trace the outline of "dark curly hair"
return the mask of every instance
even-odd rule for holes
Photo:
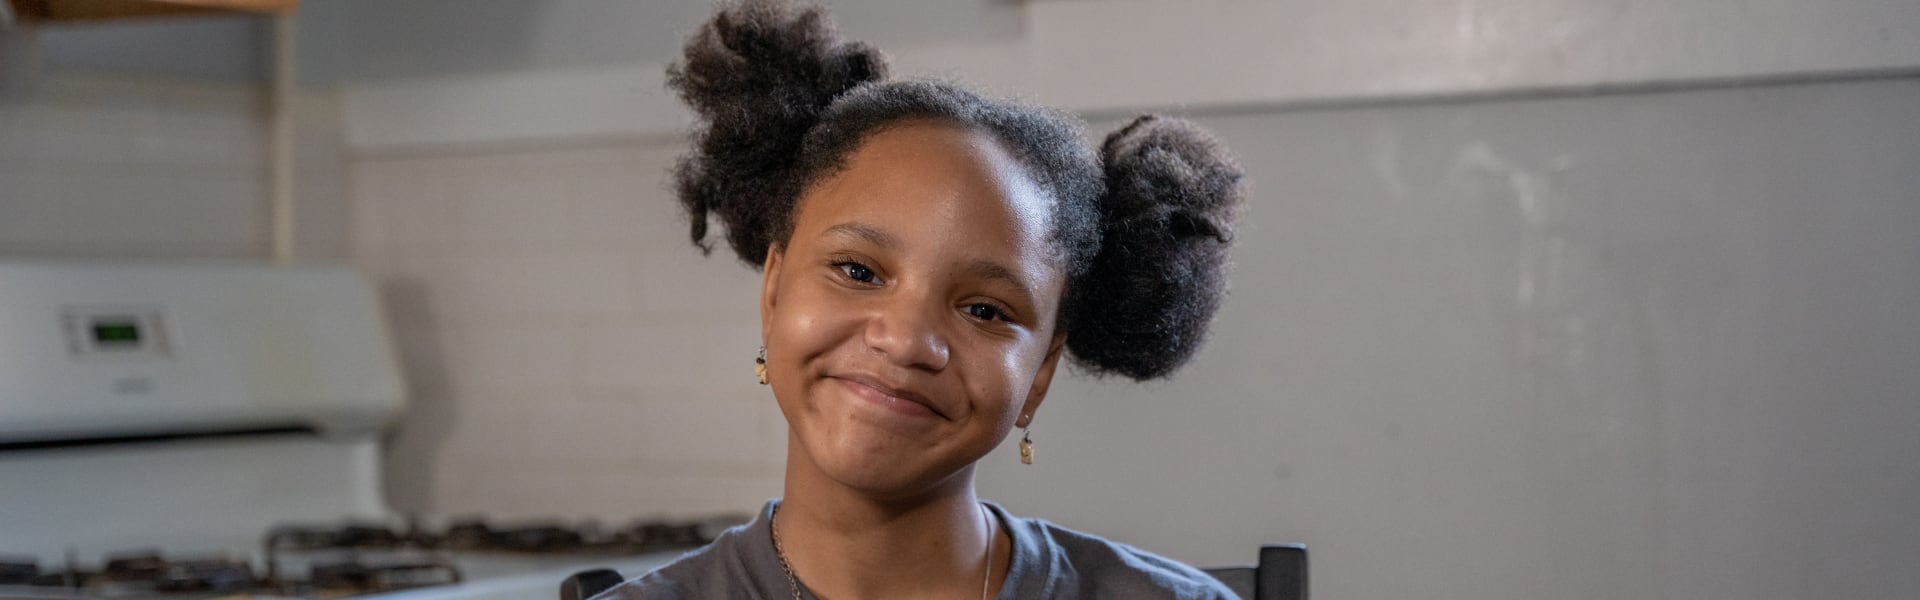
[[[796,205],[808,186],[838,171],[861,142],[882,129],[909,120],[940,120],[990,134],[1024,166],[1026,173],[1055,201],[1050,230],[1053,249],[1069,279],[1058,322],[1075,362],[1091,373],[1143,380],[1168,376],[1196,353],[1225,294],[1225,270],[1234,214],[1241,199],[1241,171],[1222,145],[1200,128],[1182,120],[1143,115],[1109,136],[1097,157],[1085,141],[1081,121],[1062,112],[979,95],[945,81],[888,81],[885,57],[867,44],[841,39],[818,7],[794,5],[782,0],[749,0],[723,8],[688,40],[683,61],[668,68],[668,82],[700,117],[693,148],[674,168],[675,189],[690,217],[692,242],[709,253],[709,219],[718,217],[738,258],[756,269],[791,235]]]

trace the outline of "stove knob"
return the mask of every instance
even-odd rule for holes
[[[609,569],[595,569],[574,574],[562,582],[560,596],[561,600],[586,600],[622,583],[625,579],[619,572]]]

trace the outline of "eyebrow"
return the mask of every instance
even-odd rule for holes
[[[874,226],[858,222],[848,222],[835,225],[827,229],[825,233],[834,233],[858,237],[876,245],[891,249],[899,246],[898,240],[890,234]]]
[[[1017,273],[997,263],[982,260],[972,263],[966,270],[971,274],[988,279],[1001,280],[1010,284],[1024,294],[1032,294],[1031,289]]]

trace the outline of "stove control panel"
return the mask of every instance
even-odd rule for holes
[[[375,435],[400,414],[404,390],[376,294],[363,276],[344,266],[280,266],[240,263],[49,263],[0,260],[0,449],[131,438],[259,431],[313,430],[332,437]]]
[[[65,306],[61,312],[61,325],[66,334],[67,350],[77,358],[89,359],[96,358],[115,360],[164,359],[169,353],[162,307],[155,305],[142,306]]]

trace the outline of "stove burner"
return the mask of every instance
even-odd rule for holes
[[[746,522],[742,517],[728,516],[680,523],[649,521],[636,523],[625,529],[608,532],[591,521],[572,526],[554,522],[532,522],[497,528],[483,519],[467,518],[453,521],[439,533],[424,531],[415,522],[403,533],[382,525],[350,524],[337,527],[307,526],[283,526],[274,528],[264,540],[269,558],[282,551],[377,549],[404,549],[534,553],[590,552],[624,554],[678,548],[693,548],[709,543],[724,528]]]
[[[384,526],[360,524],[349,524],[339,529],[334,536],[333,545],[337,547],[382,548],[390,548],[403,545],[406,541],[401,535]]]
[[[166,572],[167,564],[160,556],[157,550],[143,550],[110,555],[103,571],[104,576],[110,581],[152,581],[160,578]]]
[[[163,575],[155,581],[155,588],[162,591],[237,591],[252,587],[256,582],[250,564],[219,558],[171,562],[167,564]]]
[[[37,561],[27,557],[17,557],[8,556],[0,558],[0,585],[23,585],[29,583],[40,574]]]
[[[488,547],[498,535],[483,520],[475,519],[468,519],[454,522],[440,539],[446,547],[460,549],[478,549]]]
[[[226,592],[246,590],[258,585],[249,564],[220,557],[174,560],[167,559],[155,551],[143,550],[109,555],[104,568],[98,573],[69,568],[50,573],[35,573],[22,579],[10,577],[0,578],[0,582],[34,586],[86,590],[105,588],[124,591],[139,590],[154,592]]]
[[[610,537],[599,532],[598,528],[589,523],[578,527],[569,527],[552,523],[536,523],[496,529],[480,519],[468,519],[453,523],[441,539],[443,547],[461,550],[533,553],[552,553],[590,551],[630,552],[633,545],[624,537]]]
[[[417,534],[403,535],[385,526],[368,524],[351,523],[338,527],[288,525],[273,528],[267,536],[265,544],[269,549],[314,550],[340,548],[393,548],[405,546],[431,546],[430,540],[424,540]]]
[[[520,552],[558,552],[580,550],[583,545],[583,534],[579,531],[554,525],[530,525],[505,530],[496,533],[491,546],[502,550]]]
[[[311,577],[313,586],[322,590],[350,590],[356,592],[383,592],[457,583],[462,579],[458,570],[449,565],[438,562],[422,562],[382,565],[365,565],[354,559],[346,562],[313,566]]]
[[[691,524],[645,523],[634,526],[633,530],[642,547],[649,548],[696,547],[711,542],[711,538],[704,535],[699,525]]]
[[[84,587],[90,582],[98,578],[97,574],[82,571],[68,570],[63,570],[52,572],[42,573],[30,579],[25,585],[41,587],[78,588]]]

